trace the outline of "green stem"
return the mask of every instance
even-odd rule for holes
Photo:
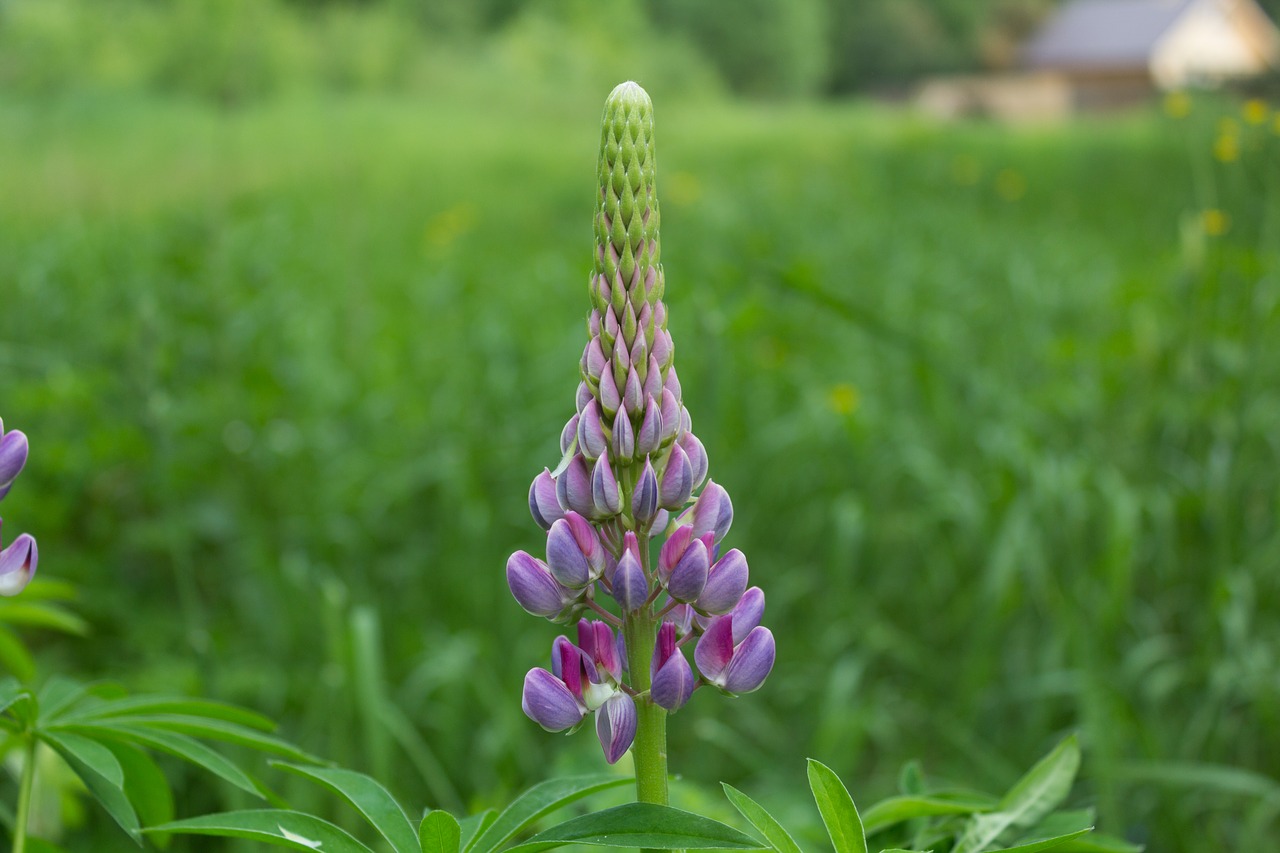
[[[16,811],[16,816],[13,840],[12,853],[24,853],[26,846],[27,827],[34,781],[36,760],[36,750],[37,742],[34,736],[30,736],[25,750],[23,768]]]
[[[668,805],[667,774],[666,711],[644,696],[637,700],[637,729],[632,751],[635,768],[638,801],[663,805]],[[650,661],[656,640],[658,621],[652,612],[652,604],[626,616],[623,627],[626,644],[631,687],[639,694],[646,694],[650,687]],[[642,565],[649,571],[648,536],[643,533],[639,538]]]

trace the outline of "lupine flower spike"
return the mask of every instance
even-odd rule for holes
[[[38,557],[37,542],[30,534],[22,533],[7,547],[3,547],[3,540],[0,536],[0,596],[15,596],[26,587],[36,572]],[[28,440],[23,432],[15,430],[6,433],[0,420],[0,501],[8,494],[18,476],[25,466],[28,454]],[[4,521],[0,518],[0,527]]]
[[[652,102],[640,86],[624,82],[607,98],[602,125],[594,231],[596,246],[588,287],[590,309],[573,412],[559,434],[560,465],[535,476],[528,494],[529,513],[546,534],[545,561],[519,550],[507,560],[507,580],[513,596],[527,612],[561,624],[577,622],[577,644],[562,635],[553,642],[551,669],[532,668],[525,678],[522,706],[528,716],[549,731],[576,730],[594,713],[597,736],[610,764],[632,749],[640,800],[666,802],[665,716],[681,709],[700,685],[711,685],[730,695],[759,689],[775,662],[774,637],[763,627],[764,593],[748,584],[747,560],[739,549],[719,552],[733,521],[733,506],[725,487],[708,479],[707,451],[693,432],[674,364],[675,348],[668,326],[660,248]],[[693,639],[696,674],[681,646]],[[580,619],[590,611],[606,621]]]

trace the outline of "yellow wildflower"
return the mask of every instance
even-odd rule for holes
[[[1224,234],[1229,230],[1231,223],[1230,215],[1225,211],[1218,209],[1210,209],[1203,211],[1201,217],[1201,224],[1204,231],[1208,236],[1216,237]]]
[[[1255,98],[1245,102],[1242,108],[1242,114],[1246,123],[1253,125],[1261,125],[1266,121],[1269,115],[1269,111],[1265,101]]]
[[[827,402],[830,409],[838,414],[847,416],[853,413],[858,407],[860,400],[860,396],[856,388],[851,383],[839,383],[832,386],[828,391]]]
[[[1163,104],[1165,114],[1174,119],[1184,118],[1191,113],[1191,100],[1187,93],[1176,89],[1166,94]]]

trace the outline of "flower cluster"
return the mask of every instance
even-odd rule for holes
[[[574,729],[592,712],[607,760],[612,764],[629,748],[636,731],[637,703],[676,712],[705,683],[732,695],[757,689],[774,665],[773,634],[759,624],[765,604],[762,590],[748,587],[748,561],[738,548],[720,553],[734,516],[727,490],[708,479],[708,456],[683,403],[663,296],[651,101],[639,85],[624,82],[606,101],[599,160],[599,198],[595,220],[596,252],[589,286],[592,308],[587,325],[589,338],[581,359],[575,409],[560,436],[561,464],[536,476],[528,494],[531,516],[547,533],[545,561],[520,550],[507,560],[507,580],[513,596],[527,612],[566,624],[589,613],[605,621],[578,621],[578,645],[561,635],[553,644],[552,669],[532,669],[526,677],[522,704],[527,715],[550,731]],[[626,652],[627,641],[654,647],[645,659]],[[695,640],[696,676],[681,648]],[[662,538],[655,566],[650,565],[650,546]],[[604,606],[611,597],[618,613]]]
[[[38,559],[36,540],[30,534],[22,533],[7,547],[0,547],[0,595],[13,596],[21,592],[35,575]],[[15,430],[6,433],[0,420],[0,501],[6,496],[25,465],[28,454],[28,440],[23,432]]]

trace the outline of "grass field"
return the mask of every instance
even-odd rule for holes
[[[1227,101],[1197,100],[1180,120],[1157,114],[1021,132],[984,124],[938,125],[870,106],[784,107],[666,103],[656,99],[667,295],[684,398],[737,511],[733,535],[767,594],[780,659],[764,691],[728,705],[699,697],[670,724],[683,798],[709,798],[726,779],[818,827],[799,793],[807,755],[833,766],[860,801],[890,794],[901,763],[919,757],[930,775],[998,790],[1068,730],[1083,732],[1086,780],[1075,799],[1099,807],[1101,825],[1161,851],[1276,848],[1280,834],[1280,125]],[[556,460],[559,429],[570,413],[584,331],[598,104],[571,99],[442,100],[405,95],[293,97],[228,111],[194,101],[123,95],[0,100],[0,415],[32,436],[32,462],[4,517],[41,539],[41,573],[78,583],[91,640],[31,634],[42,669],[120,680],[137,689],[193,690],[259,707],[304,747],[384,778],[409,801],[454,807],[496,802],[547,771],[597,766],[593,738],[554,739],[523,718],[517,695],[524,670],[543,663],[554,631],[518,610],[501,572],[510,551],[542,547],[524,504],[530,478]],[[192,779],[179,808],[190,815],[234,798]]]

